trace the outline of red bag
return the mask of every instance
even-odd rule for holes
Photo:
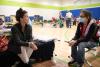
[[[8,40],[9,41],[6,36],[0,36],[0,52],[2,52],[6,51],[8,47],[7,48],[8,44]]]

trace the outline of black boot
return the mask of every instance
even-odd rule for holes
[[[25,67],[32,67],[32,64],[28,63],[28,65],[27,63]]]
[[[74,65],[73,64],[77,61],[73,60],[70,60],[72,61],[68,62],[68,66]]]
[[[76,66],[77,67],[82,67],[83,65],[83,63],[78,63],[77,61]]]
[[[29,64],[23,63],[20,62],[16,67],[32,67],[32,65],[28,63]]]

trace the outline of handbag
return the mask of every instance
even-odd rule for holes
[[[6,51],[8,47],[8,43],[9,41],[7,37],[8,36],[2,35],[4,36],[0,36],[0,52],[2,52]]]

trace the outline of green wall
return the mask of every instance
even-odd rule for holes
[[[19,2],[7,0],[0,0],[0,5],[14,6],[23,7],[36,8],[40,8],[49,9],[62,10],[69,10],[82,8],[95,7],[100,6],[100,3],[92,4],[87,5],[73,6],[66,6],[62,7],[58,6],[51,6],[39,4],[33,3],[29,3]]]
[[[76,9],[87,8],[96,7],[100,7],[100,3],[98,3],[94,4],[85,5],[75,6],[77,5],[73,6],[66,6],[61,9],[64,10],[66,9],[69,10]]]

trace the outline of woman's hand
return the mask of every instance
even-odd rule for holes
[[[1,49],[0,48],[0,52],[3,52],[7,50],[8,48],[9,47],[5,46]]]
[[[69,44],[69,46],[74,46],[77,41],[78,40],[72,40],[68,42]]]
[[[29,47],[33,49],[33,50],[37,50],[38,49],[36,45],[35,46],[34,42],[29,42]]]

